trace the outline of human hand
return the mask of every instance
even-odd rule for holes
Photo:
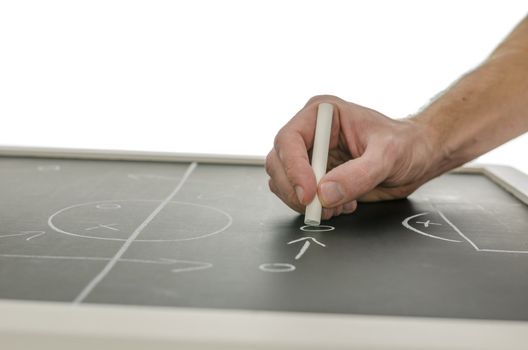
[[[358,201],[379,201],[406,197],[425,182],[437,175],[433,167],[442,152],[437,152],[432,142],[431,131],[423,124],[414,119],[393,120],[376,111],[348,102],[333,96],[315,96],[279,131],[275,139],[274,146],[266,158],[266,170],[269,176],[269,188],[286,204],[300,213],[304,213],[306,205],[310,203],[317,192],[323,206],[323,219],[355,211]],[[315,178],[309,159],[315,132],[317,106],[323,102],[334,104],[334,111],[328,160],[328,171],[317,186]]]

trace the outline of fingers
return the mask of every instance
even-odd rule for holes
[[[405,198],[411,194],[419,187],[424,183],[419,181],[417,182],[413,182],[409,184],[393,187],[387,187],[379,186],[375,188],[371,191],[361,196],[358,200],[362,202],[372,202],[392,200]]]
[[[294,189],[298,195],[298,199],[302,205],[306,205],[314,198],[317,188],[315,176],[310,165],[307,148],[301,135],[294,131],[283,131],[277,137],[275,145],[275,151],[280,164],[277,164],[283,171],[289,183]]]
[[[316,106],[309,105],[302,110],[280,130],[275,139],[274,147],[268,156],[266,162],[266,170],[271,179],[270,186],[276,189],[274,193],[278,196],[288,205],[298,211],[304,212],[304,207],[314,198],[317,188],[315,177],[309,161],[308,150],[311,146],[315,132],[316,112]]]
[[[335,208],[342,205],[344,206],[348,204],[348,210],[352,209],[353,204],[350,204],[375,188],[386,176],[382,156],[380,151],[369,149],[360,157],[350,160],[335,168],[325,175],[319,184],[318,194],[323,206],[327,208]]]
[[[284,202],[293,209],[302,213],[304,210],[297,197],[294,187],[290,183],[288,179],[276,152],[273,148],[266,159],[266,171],[270,177],[269,184],[270,190],[280,198]]]
[[[274,147],[266,159],[266,171],[270,177],[269,186],[272,191],[289,206],[299,212],[303,213],[306,205],[312,201],[317,191],[317,185],[314,173],[310,163],[308,152],[312,147],[315,131],[316,117],[318,104],[322,102],[343,102],[334,96],[316,96],[309,101],[305,107],[280,130],[275,139]],[[338,207],[323,211],[323,219],[346,212],[354,211],[356,205],[355,201],[346,207],[342,205]],[[334,109],[333,138],[337,143],[339,127],[339,108]]]
[[[358,201],[354,200],[341,205],[336,206],[338,207],[330,208],[323,208],[322,215],[322,220],[328,220],[334,216],[338,216],[342,214],[349,214],[355,211],[357,207],[357,202]]]
[[[298,194],[300,189],[295,190],[295,187],[290,182],[274,148],[266,158],[266,171],[270,177],[269,184],[270,190],[280,198],[283,202],[296,211],[300,213],[304,213],[304,207],[300,200],[299,202],[299,197],[303,197],[302,193]]]
[[[317,96],[309,100],[305,107],[280,130],[275,139],[274,148],[267,157],[266,170],[270,176],[269,188],[288,205],[301,213],[317,192],[323,206],[322,218],[326,219],[345,213],[352,213],[357,208],[357,200],[366,201],[377,201],[406,197],[428,178],[421,175],[425,172],[411,170],[418,168],[413,164],[418,164],[419,171],[427,161],[416,161],[415,150],[421,148],[415,146],[416,127],[408,123],[397,122],[373,110],[347,102],[332,96]],[[317,185],[309,160],[308,152],[312,147],[315,132],[317,105],[323,102],[329,102],[335,105],[330,144],[331,154],[329,166],[333,167]]]

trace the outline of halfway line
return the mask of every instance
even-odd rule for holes
[[[124,254],[129,247],[142,231],[154,218],[172,199],[182,187],[184,183],[196,167],[198,163],[192,162],[177,186],[165,200],[143,221],[126,241],[119,250],[103,269],[81,292],[73,301],[74,304],[78,304],[84,301],[85,299],[92,291],[105,277]]]

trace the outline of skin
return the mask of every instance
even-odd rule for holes
[[[528,131],[528,17],[526,17],[479,67],[463,76],[425,109],[412,117],[394,120],[374,110],[346,101],[334,96],[317,96],[310,99],[306,104],[277,134],[273,148],[267,156],[266,163],[270,190],[292,209],[302,214],[317,192],[323,206],[323,220],[334,216],[351,213],[356,209],[358,201],[378,201],[405,198],[426,182],[443,173],[477,157],[507,141]],[[327,173],[317,186],[309,161],[315,130],[317,105],[323,102],[333,103],[334,108]]]

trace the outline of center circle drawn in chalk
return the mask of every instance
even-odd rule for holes
[[[232,218],[227,212],[215,207],[195,203],[176,201],[170,201],[158,210],[162,200],[106,200],[77,204],[66,207],[52,214],[48,219],[48,225],[56,232],[75,237],[99,240],[120,241],[126,241],[134,234],[134,242],[176,242],[189,241],[209,237],[225,231],[233,222]]]

